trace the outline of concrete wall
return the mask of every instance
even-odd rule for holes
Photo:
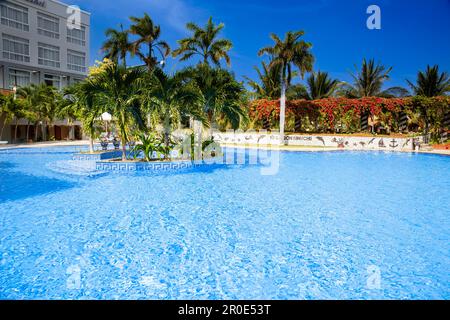
[[[289,135],[285,137],[285,145],[293,146],[316,147],[325,147],[340,148],[352,150],[379,150],[390,151],[413,150],[413,144],[412,138],[371,137],[366,137],[331,135]],[[271,133],[264,134],[258,133],[229,133],[215,133],[214,137],[217,142],[222,143],[242,145],[277,145],[279,142],[279,136]]]

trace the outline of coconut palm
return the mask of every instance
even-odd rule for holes
[[[195,56],[199,57],[201,63],[207,64],[212,63],[217,66],[219,66],[222,59],[224,59],[229,67],[231,62],[228,52],[232,47],[231,41],[226,39],[218,38],[219,34],[225,26],[222,22],[216,26],[213,22],[212,17],[210,17],[205,27],[203,28],[193,23],[188,23],[186,26],[188,30],[192,32],[192,36],[178,41],[180,47],[172,53],[174,57],[181,55],[180,61],[185,61]]]
[[[126,67],[127,64],[126,61],[127,54],[132,51],[133,47],[129,40],[129,35],[128,31],[124,30],[122,25],[120,25],[120,30],[110,28],[106,30],[105,35],[107,36],[107,40],[102,44],[102,50],[106,53],[105,57],[114,61],[118,63],[119,59],[122,61],[122,65]]]
[[[384,82],[390,79],[390,74],[392,70],[392,66],[388,68],[379,63],[376,64],[374,58],[368,61],[364,58],[362,65],[361,70],[357,71],[351,75],[354,81],[353,85],[348,84],[342,87],[344,95],[351,98],[374,97],[372,96],[385,97],[391,97],[408,95],[408,91],[401,87],[393,87],[383,90]]]
[[[13,120],[15,120],[15,128],[14,143],[17,139],[17,132],[18,122],[24,115],[24,110],[23,105],[19,99],[16,99],[15,95],[11,94],[6,96],[2,100],[2,110],[4,118],[4,122],[2,127],[2,131],[0,137],[0,139],[3,134],[3,130],[6,123],[10,123]]]
[[[169,146],[172,128],[179,124],[182,116],[190,116],[197,120],[206,122],[201,109],[203,98],[201,92],[193,80],[188,80],[180,74],[176,74],[173,76],[166,75],[161,69],[156,68],[151,77],[151,85],[143,92],[143,103],[154,121],[154,123],[162,123],[164,130],[164,143],[166,147]]]
[[[229,71],[219,68],[213,68],[205,64],[201,64],[195,67],[188,68],[180,73],[195,81],[202,93],[203,97],[203,111],[207,117],[210,129],[218,117],[223,118],[226,122],[230,123],[233,129],[239,128],[241,121],[246,119],[246,115],[242,107],[242,99],[244,92],[243,85],[235,80],[234,75]]]
[[[331,79],[328,74],[329,73],[318,71],[317,73],[313,73],[308,77],[306,81],[307,85],[307,95],[304,97],[308,100],[315,100],[320,99],[327,98],[333,95],[338,87],[340,83],[337,79]]]
[[[34,114],[28,118],[34,119],[35,125],[35,140],[37,140],[38,135],[37,124],[41,123],[41,134],[42,140],[46,141],[47,137],[47,124],[52,123],[58,109],[58,105],[61,98],[57,89],[44,83],[37,85],[33,84],[29,86],[20,88],[17,91],[17,97],[25,101],[26,111]]]
[[[280,112],[280,133],[281,143],[284,143],[285,118],[286,100],[286,90],[293,76],[293,66],[297,67],[302,78],[306,72],[311,72],[313,68],[314,58],[311,52],[312,44],[299,39],[304,35],[304,31],[298,31],[296,32],[287,32],[283,41],[275,34],[271,34],[271,38],[274,42],[274,45],[262,48],[258,53],[260,56],[264,54],[269,54],[271,58],[270,67],[280,66],[281,91]]]
[[[132,54],[136,55],[146,64],[149,71],[153,70],[158,63],[157,56],[158,53],[163,61],[170,53],[170,48],[167,42],[158,39],[161,37],[161,30],[159,25],[155,25],[153,21],[149,15],[146,12],[142,18],[136,17],[129,17],[133,24],[130,26],[130,33],[139,37],[132,45]]]
[[[257,98],[262,99],[262,98],[277,99],[280,97],[281,91],[281,83],[280,72],[279,66],[271,68],[266,62],[262,62],[261,65],[262,69],[255,66],[254,68],[258,75],[259,82],[253,80],[247,77],[245,77],[249,86],[253,89]]]
[[[415,95],[420,96],[432,97],[445,95],[450,92],[450,78],[448,73],[444,72],[440,73],[438,64],[432,67],[428,65],[425,72],[421,71],[418,72],[417,77],[416,84],[414,84],[407,79],[407,82],[413,91]]]
[[[65,104],[61,113],[64,113],[81,121],[83,130],[89,138],[89,149],[90,153],[94,153],[94,140],[98,135],[98,120],[103,112],[103,108],[96,101],[95,90],[85,81],[66,88],[64,92]]]
[[[124,67],[116,64],[112,64],[107,66],[104,71],[95,76],[87,79],[83,89],[88,93],[87,97],[100,108],[102,112],[107,112],[112,115],[119,129],[120,137],[122,145],[122,158],[126,161],[126,145],[128,141],[128,134],[131,128],[135,126],[143,130],[145,126],[140,106],[140,96],[144,87],[144,70],[141,68],[135,68],[128,70]],[[88,112],[88,118],[93,122],[93,115]]]

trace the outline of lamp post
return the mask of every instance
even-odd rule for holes
[[[106,112],[101,115],[102,122],[103,120],[105,123],[105,129],[107,136],[109,135],[108,130],[108,122],[112,120],[112,118],[111,114],[110,114]]]

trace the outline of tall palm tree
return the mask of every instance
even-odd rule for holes
[[[392,70],[392,66],[388,68],[379,63],[376,64],[374,58],[368,61],[364,59],[360,70],[352,74],[351,75],[354,81],[353,85],[348,84],[342,88],[345,95],[351,98],[357,98],[378,96],[379,97],[385,97],[404,96],[408,94],[407,90],[401,87],[393,87],[383,90],[384,82],[390,79],[390,74]]]
[[[90,153],[94,153],[94,140],[97,135],[97,122],[103,112],[103,108],[94,100],[96,99],[95,95],[96,91],[89,85],[87,81],[82,82],[66,88],[64,92],[65,104],[60,112],[70,117],[74,117],[82,122],[82,128],[89,138],[89,149]]]
[[[136,126],[140,129],[145,129],[145,125],[140,104],[141,104],[141,94],[144,87],[144,70],[140,68],[135,68],[128,70],[125,67],[114,64],[106,67],[105,70],[94,77],[89,78],[86,82],[84,90],[89,93],[89,95],[102,110],[111,114],[118,126],[122,145],[122,159],[126,161],[126,145],[129,140],[128,135],[130,128]]]
[[[120,31],[112,28],[107,29],[105,33],[107,39],[102,46],[102,50],[106,53],[105,57],[110,59],[118,63],[119,59],[122,61],[122,65],[126,67],[127,64],[126,61],[127,54],[132,51],[133,47],[129,40],[129,35],[128,31],[124,30],[122,25],[120,25]]]
[[[414,84],[407,79],[407,82],[415,94],[415,95],[420,96],[432,97],[445,95],[450,92],[450,78],[448,73],[444,72],[440,73],[438,64],[432,67],[428,65],[425,72],[421,71],[418,72],[417,77],[416,84]]]
[[[308,100],[315,100],[320,99],[327,98],[333,95],[338,87],[340,83],[338,80],[330,78],[327,72],[318,71],[317,73],[312,73],[307,79],[307,95],[304,97]]]
[[[211,130],[212,126],[218,117],[224,118],[234,129],[238,128],[242,120],[246,120],[246,115],[241,105],[242,97],[244,93],[243,85],[235,80],[234,75],[229,71],[219,68],[213,68],[204,63],[197,66],[188,68],[181,72],[184,76],[194,80],[203,94],[203,111],[206,115]]]
[[[143,92],[143,103],[153,119],[158,123],[162,123],[164,130],[164,142],[167,147],[170,141],[170,135],[172,128],[179,124],[183,116],[190,116],[197,120],[201,121],[205,123],[205,119],[201,108],[203,99],[202,94],[193,80],[187,81],[179,73],[172,76],[167,75],[161,69],[156,68],[152,74],[151,85]]]
[[[274,41],[274,45],[262,48],[258,53],[260,56],[264,54],[269,54],[271,57],[270,67],[280,66],[281,91],[280,112],[280,132],[281,144],[284,144],[285,119],[286,107],[286,91],[289,83],[291,83],[293,67],[297,67],[302,78],[306,72],[311,72],[313,68],[314,58],[311,52],[312,44],[299,39],[304,35],[304,31],[298,31],[294,32],[287,32],[283,41],[275,34],[271,34],[271,39]]]
[[[153,70],[158,63],[157,55],[158,53],[163,61],[170,53],[170,48],[167,42],[158,39],[161,37],[161,29],[159,25],[155,25],[153,21],[149,15],[146,12],[142,18],[136,17],[129,17],[133,24],[130,26],[130,33],[139,37],[132,45],[132,53],[137,56],[146,64],[149,71]],[[146,45],[146,49],[142,48]]]
[[[232,47],[231,41],[227,39],[218,38],[219,34],[225,26],[222,22],[216,26],[213,22],[212,17],[210,17],[205,27],[203,28],[193,23],[187,23],[186,28],[192,32],[192,36],[178,41],[180,47],[172,53],[174,57],[181,55],[180,61],[185,61],[195,56],[199,56],[201,63],[207,64],[212,63],[217,66],[220,66],[221,59],[224,59],[229,67],[231,62],[228,52]]]

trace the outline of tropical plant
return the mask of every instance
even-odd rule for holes
[[[203,111],[207,118],[210,129],[218,117],[225,119],[230,124],[233,129],[239,128],[240,123],[248,117],[242,106],[242,97],[244,93],[243,85],[235,80],[234,75],[229,71],[219,68],[213,68],[205,64],[202,64],[195,67],[188,68],[180,72],[183,76],[194,80],[203,95]]]
[[[103,111],[102,107],[96,103],[95,91],[90,87],[86,81],[82,82],[66,88],[64,92],[65,102],[60,114],[65,114],[70,117],[73,117],[81,121],[83,130],[89,138],[89,149],[90,153],[94,153],[94,139],[99,137],[99,119]]]
[[[43,141],[47,141],[47,126],[52,123],[59,108],[62,99],[60,94],[57,89],[44,83],[37,85],[33,84],[29,86],[20,88],[17,91],[17,96],[19,99],[24,100],[25,107],[29,120],[33,120],[35,125],[35,136],[34,140],[37,141],[38,135],[37,125],[40,123],[41,129],[41,136]]]
[[[438,64],[432,67],[428,65],[424,73],[422,70],[418,72],[417,77],[416,84],[414,84],[407,79],[407,82],[413,91],[415,95],[419,96],[432,97],[441,96],[445,95],[450,92],[450,78],[448,73],[444,72],[440,73]]]
[[[203,28],[191,22],[186,25],[187,29],[192,32],[192,36],[178,41],[180,47],[172,53],[174,57],[181,56],[180,60],[185,61],[195,56],[199,56],[201,63],[206,64],[212,63],[217,66],[220,66],[220,61],[224,58],[228,66],[230,66],[231,62],[228,52],[232,47],[231,40],[218,38],[219,34],[225,26],[222,22],[216,26],[213,22],[212,17],[210,17],[205,27]]]
[[[171,76],[166,74],[163,70],[156,68],[152,74],[150,80],[150,85],[143,91],[143,103],[147,112],[149,113],[153,123],[162,123],[164,130],[164,141],[166,146],[170,146],[170,134],[173,128],[179,124],[182,116],[190,116],[197,120],[205,122],[205,119],[202,113],[201,107],[203,99],[201,92],[195,82],[185,77],[180,73]]]
[[[376,64],[374,58],[368,61],[364,58],[360,71],[356,71],[351,75],[354,81],[353,85],[347,84],[342,87],[342,94],[350,98],[377,97],[402,97],[408,95],[408,91],[401,87],[393,87],[383,90],[383,86],[385,81],[389,80],[392,67],[388,68],[381,64],[380,63]]]
[[[102,50],[106,53],[105,57],[112,60],[117,63],[121,60],[124,67],[127,65],[126,60],[127,54],[132,51],[133,47],[129,40],[129,35],[128,31],[124,30],[122,25],[120,25],[120,31],[112,28],[107,29],[105,33],[107,39],[102,46]]]
[[[258,55],[269,54],[271,58],[270,67],[280,66],[281,89],[280,110],[280,129],[281,143],[284,143],[285,120],[286,112],[286,93],[289,82],[290,83],[293,76],[293,66],[296,66],[302,78],[306,72],[311,72],[313,68],[314,58],[311,52],[312,44],[299,39],[304,35],[304,31],[299,31],[295,32],[287,32],[283,41],[275,34],[271,34],[271,38],[274,42],[274,46],[265,47],[260,50]]]
[[[161,29],[159,25],[155,25],[153,21],[149,15],[146,12],[142,18],[136,17],[129,17],[133,24],[130,26],[130,33],[139,37],[132,45],[132,54],[137,56],[146,64],[149,71],[153,70],[158,63],[157,58],[157,53],[160,54],[162,61],[170,54],[170,48],[167,42],[158,39],[161,37]],[[146,49],[142,48],[146,45]],[[145,49],[148,52],[144,52]]]
[[[335,79],[331,79],[328,74],[329,73],[319,71],[316,73],[312,73],[307,79],[307,95],[304,97],[308,100],[314,100],[326,98],[333,96],[335,92],[339,85],[339,81]]]
[[[271,99],[279,99],[281,92],[281,85],[280,70],[278,66],[276,67],[270,68],[268,64],[263,61],[261,64],[262,70],[255,66],[254,68],[258,75],[259,82],[253,80],[247,77],[245,77],[249,86],[253,89],[257,98],[260,99],[266,98]]]
[[[5,124],[11,122],[14,118],[15,122],[15,128],[14,143],[17,139],[17,132],[18,122],[24,115],[24,109],[23,105],[19,99],[16,99],[16,95],[11,94],[4,97],[2,103],[2,111],[5,118],[4,123],[1,134],[3,134],[3,128]]]
[[[142,153],[146,161],[151,161],[153,158],[153,154],[161,150],[160,149],[161,144],[155,136],[155,135],[151,133],[151,134],[140,133],[137,138],[140,142],[133,147],[131,151],[135,160]]]
[[[93,77],[87,78],[84,89],[88,94],[87,96],[104,112],[110,113],[118,126],[122,147],[122,158],[126,161],[126,146],[128,139],[129,128],[136,126],[141,130],[145,129],[145,125],[140,107],[141,101],[141,96],[144,86],[144,70],[140,68],[135,68],[128,70],[122,66],[115,64],[107,66],[103,72]],[[92,114],[88,113],[90,121],[94,121]]]

